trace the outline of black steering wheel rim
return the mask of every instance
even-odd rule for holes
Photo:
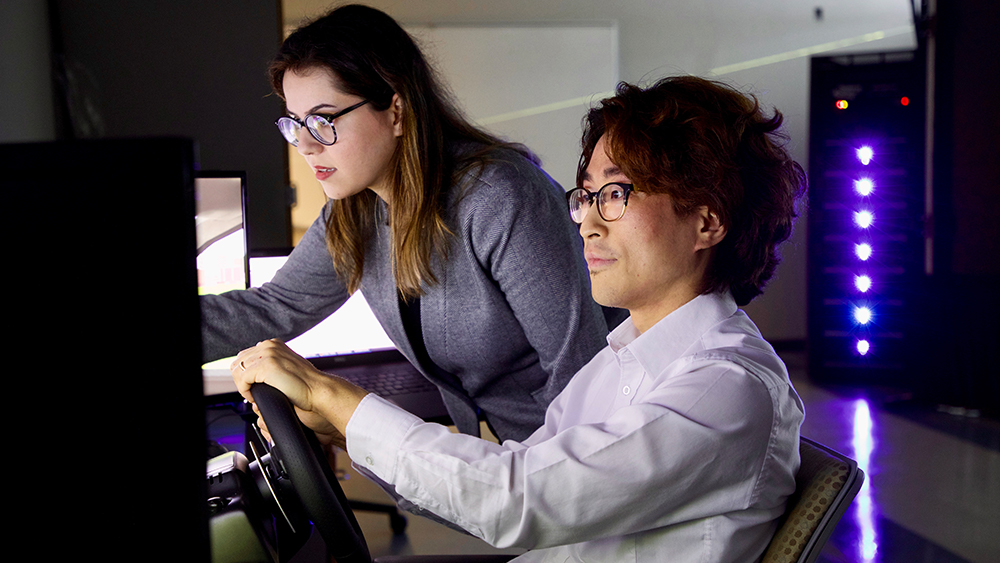
[[[323,458],[319,443],[312,431],[304,427],[298,419],[291,404],[282,392],[266,384],[258,383],[252,385],[250,391],[275,443],[271,458],[282,464],[306,513],[326,543],[328,553],[340,563],[371,563],[371,558],[361,530],[344,494],[328,463],[319,461]]]

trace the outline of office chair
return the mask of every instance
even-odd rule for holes
[[[801,466],[796,477],[796,491],[788,501],[784,518],[763,557],[762,563],[811,563],[816,560],[835,527],[860,489],[864,481],[864,474],[855,461],[810,439],[802,437],[800,441]]]

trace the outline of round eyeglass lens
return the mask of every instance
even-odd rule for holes
[[[300,128],[299,124],[290,118],[282,117],[276,122],[281,133],[288,143],[294,146],[298,146],[298,132]]]
[[[571,218],[575,223],[582,223],[589,206],[589,200],[587,191],[582,188],[576,188],[569,193],[568,201]]]
[[[335,143],[337,138],[335,129],[332,123],[322,116],[313,114],[306,117],[305,124],[319,141],[330,146]]]
[[[625,190],[622,186],[615,184],[609,184],[602,188],[599,194],[598,203],[600,213],[603,219],[607,221],[613,221],[618,219],[623,215],[625,207]]]

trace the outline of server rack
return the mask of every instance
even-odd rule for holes
[[[820,383],[910,388],[925,334],[920,314],[926,281],[924,270],[926,201],[924,176],[925,148],[925,63],[921,50],[815,58],[811,59],[809,190],[808,341],[811,378]]]

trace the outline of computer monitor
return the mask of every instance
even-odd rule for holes
[[[246,234],[246,176],[244,172],[226,171],[199,171],[196,176],[195,185],[198,290],[200,295],[217,294],[236,289],[246,289],[249,284],[248,249]]]
[[[30,405],[30,416],[10,411],[22,424],[10,424],[5,441],[10,463],[22,472],[30,486],[10,489],[21,520],[40,531],[36,539],[27,528],[13,540],[50,559],[74,559],[90,552],[104,561],[123,561],[153,557],[164,560],[209,561],[205,479],[205,427],[199,368],[201,352],[196,280],[193,185],[195,152],[193,140],[178,138],[139,138],[0,145],[0,227],[5,245],[4,295],[11,304],[6,321],[8,351],[16,357],[7,371],[3,394],[9,403]]]

